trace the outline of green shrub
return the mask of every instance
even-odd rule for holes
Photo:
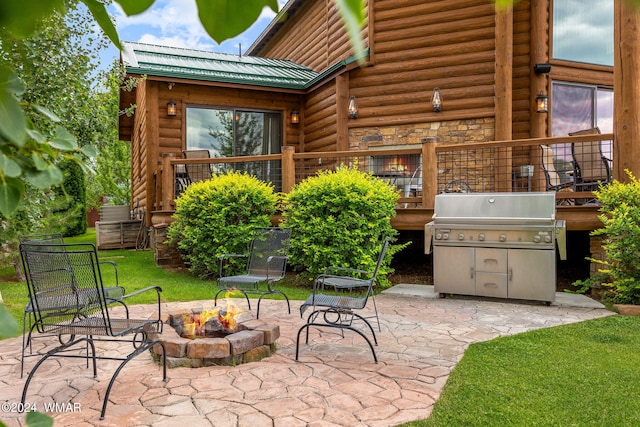
[[[278,197],[274,192],[273,185],[265,183],[245,173],[231,171],[227,173],[215,176],[209,180],[192,184],[176,200],[175,222],[170,225],[168,235],[171,242],[176,244],[189,268],[194,273],[201,277],[218,273],[218,259],[223,254],[246,253],[254,228],[270,226],[271,217],[275,214]]]
[[[599,273],[584,281],[575,282],[575,286],[581,286],[583,291],[598,283],[611,288],[611,292],[607,292],[605,297],[616,303],[640,304],[640,237],[640,182],[627,170],[626,172],[630,179],[629,183],[624,183],[614,180],[611,184],[601,187],[594,193],[602,205],[600,209],[602,213],[599,217],[604,227],[592,231],[591,236],[603,236],[603,248],[607,259],[603,260],[588,258],[593,262],[600,264]]]
[[[60,198],[65,200],[62,207],[55,209],[54,207],[54,212],[64,219],[64,237],[70,237],[77,236],[85,233],[87,229],[86,208],[86,194],[84,173],[81,167],[75,161],[67,161],[59,165],[65,178],[62,186],[56,188],[56,193]]]
[[[297,276],[303,281],[310,280],[329,266],[346,267],[369,271],[374,269],[381,246],[380,238],[394,236],[397,232],[391,227],[390,220],[395,214],[395,208],[399,195],[397,189],[386,182],[374,177],[355,168],[342,166],[335,171],[323,171],[296,185],[287,197],[283,213],[283,226],[293,229],[289,253],[290,263],[298,269],[305,269]],[[390,257],[402,247],[394,246],[389,249],[388,254],[379,274],[379,284],[384,287],[390,285],[385,276],[393,271],[389,266]]]

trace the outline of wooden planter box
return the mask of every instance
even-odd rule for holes
[[[141,220],[127,220],[125,221],[100,221],[95,223],[96,233],[96,241],[98,249],[113,249],[136,248],[139,234],[146,232]]]
[[[126,221],[131,219],[130,207],[127,205],[122,205],[114,206],[108,205],[104,205],[100,207],[100,221],[103,222],[122,221]]]

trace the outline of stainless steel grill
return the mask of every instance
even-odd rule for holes
[[[425,225],[425,243],[426,253],[430,253],[433,245],[434,288],[439,295],[456,294],[543,301],[549,303],[555,301],[556,279],[556,246],[562,259],[566,259],[566,234],[564,221],[555,220],[555,194],[546,192],[504,193],[441,194],[436,196],[433,221]]]

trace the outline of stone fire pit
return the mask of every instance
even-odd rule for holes
[[[200,307],[191,309],[176,310],[163,315],[164,321],[162,334],[151,334],[151,340],[160,340],[164,343],[167,354],[167,366],[171,368],[176,367],[190,367],[194,368],[217,365],[235,365],[257,361],[274,353],[276,349],[276,341],[280,334],[279,326],[267,324],[260,320],[255,319],[251,312],[245,312],[234,315],[236,326],[230,329],[214,327],[215,331],[208,337],[187,338],[180,336],[178,330],[183,330],[182,321],[186,316],[200,315],[204,310]],[[158,360],[162,353],[161,345],[155,345],[151,350],[154,357]]]

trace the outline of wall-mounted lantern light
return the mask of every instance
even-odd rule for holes
[[[548,96],[543,94],[541,91],[535,98],[536,108],[537,113],[548,113]]]
[[[168,116],[172,117],[177,115],[177,111],[176,104],[173,100],[170,100],[167,104],[167,116]]]
[[[440,90],[437,86],[433,91],[431,102],[432,106],[434,112],[440,112],[442,108],[442,99],[440,94]]]
[[[300,120],[300,115],[298,111],[296,110],[292,110],[290,114],[290,123],[293,124],[299,124]]]
[[[358,109],[357,102],[355,96],[351,96],[349,100],[348,107],[348,114],[351,119],[356,119],[358,116]]]

